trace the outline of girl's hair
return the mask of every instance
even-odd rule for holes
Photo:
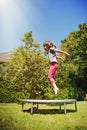
[[[43,44],[43,46],[49,45],[47,46],[52,47],[53,47],[53,43],[49,41],[45,41]]]
[[[50,49],[50,47],[55,47],[56,48],[55,44],[54,46],[52,42],[48,40],[49,41],[45,41],[43,44],[43,46],[44,46],[48,45]]]

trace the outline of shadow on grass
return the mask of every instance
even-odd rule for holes
[[[87,130],[87,126],[83,126],[79,125],[81,126],[77,126],[76,125],[75,130]]]
[[[37,110],[35,106],[33,109],[33,113],[36,114],[64,114],[64,109],[58,110],[60,109],[39,109]],[[23,110],[23,112],[31,113],[31,108]],[[77,111],[73,110],[67,109],[66,113],[76,112]]]

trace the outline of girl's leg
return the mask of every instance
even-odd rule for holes
[[[55,83],[54,76],[58,68],[58,64],[56,63],[51,63],[50,66],[48,74],[48,79],[53,87],[53,89],[56,96],[58,91],[59,90]]]
[[[53,84],[52,84],[55,96],[57,96],[58,91],[59,89],[54,82]]]

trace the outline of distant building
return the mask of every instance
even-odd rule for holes
[[[2,63],[7,62],[10,58],[10,53],[8,52],[3,52],[5,53],[0,53],[0,63]]]

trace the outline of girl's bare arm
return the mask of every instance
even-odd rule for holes
[[[60,53],[64,54],[68,56],[70,56],[70,54],[64,51],[56,49],[54,49],[54,51]]]
[[[63,61],[64,61],[64,58],[60,56],[57,56],[57,58]]]

